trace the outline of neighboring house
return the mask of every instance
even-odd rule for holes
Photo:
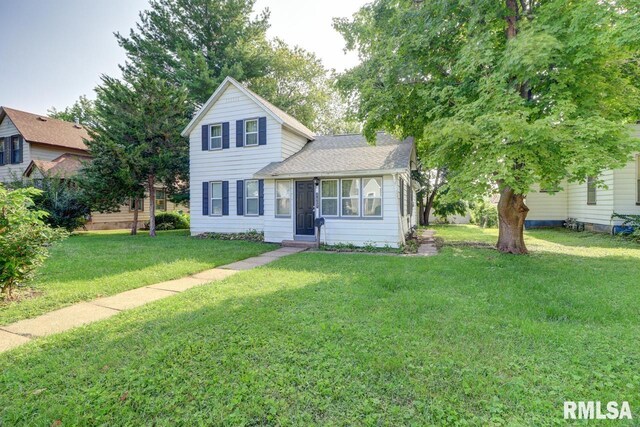
[[[399,141],[384,133],[378,133],[376,145],[369,145],[362,135],[317,136],[298,121],[231,78],[226,78],[181,134],[190,138],[191,233],[195,235],[206,232],[241,232],[253,229],[263,232],[267,242],[317,241],[315,219],[324,218],[320,240],[329,244],[346,243],[357,245],[397,246],[405,242],[405,236],[415,224],[415,193],[410,176],[411,169],[416,167],[415,150],[412,140]]]
[[[0,106],[0,182],[6,182],[25,177],[37,181],[46,177],[68,178],[76,174],[90,158],[85,141],[90,139],[86,129],[81,125]],[[109,214],[93,213],[86,225],[86,229],[105,229],[128,228],[133,224],[133,209],[127,205],[118,212]],[[157,211],[187,210],[168,201],[166,193],[160,186],[156,191],[156,205]],[[145,198],[142,204],[142,209],[139,213],[139,225],[149,220],[149,199]]]
[[[611,220],[612,213],[640,215],[640,155],[636,153],[631,161],[624,167],[620,169],[604,171],[598,178],[589,179],[584,183],[564,183],[563,190],[554,194],[543,191],[538,188],[527,195],[526,203],[530,210],[524,225],[528,228],[562,226],[564,221],[568,218],[574,218],[578,221],[584,223],[587,230],[605,232],[611,232],[613,227],[621,224],[620,220]],[[640,127],[636,126],[633,131],[635,136],[640,137]],[[603,181],[606,188],[596,186],[597,179]]]

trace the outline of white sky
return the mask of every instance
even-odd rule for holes
[[[125,61],[124,51],[117,45],[113,32],[128,33],[138,20],[138,12],[148,5],[147,0],[0,0],[0,9],[5,37],[0,45],[0,104],[43,115],[52,106],[61,109],[73,103],[80,95],[95,96],[93,90],[98,83],[100,74],[119,75],[118,64]],[[344,40],[332,27],[332,17],[349,17],[368,0],[257,0],[255,11],[268,7],[271,12],[269,38],[280,37],[288,43],[316,53],[323,61],[326,67],[342,71],[358,63],[355,53],[343,54]]]

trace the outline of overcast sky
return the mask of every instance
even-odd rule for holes
[[[118,64],[124,62],[125,56],[112,34],[117,31],[125,33],[136,24],[139,11],[147,7],[148,0],[0,0],[0,14],[2,18],[2,31],[5,36],[0,44],[0,105],[45,115],[46,110],[53,106],[60,109],[71,104],[82,94],[94,98],[93,88],[98,84],[100,74],[119,75]],[[297,44],[319,56],[327,67],[340,71],[357,64],[356,54],[343,54],[344,43],[342,38],[331,26],[333,17],[350,16],[368,0],[256,0],[256,12],[267,7],[271,10],[269,37],[280,37],[290,44]]]

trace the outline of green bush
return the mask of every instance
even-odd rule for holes
[[[240,240],[256,242],[264,242],[264,233],[256,230],[252,229],[246,232],[232,233],[226,233],[208,232],[202,233],[197,236],[199,238],[219,240]]]
[[[630,227],[631,229],[630,233],[625,233],[626,236],[632,239],[640,242],[640,215],[626,214],[620,214],[613,212],[611,219],[619,219],[623,220],[622,225],[626,227]]]
[[[161,230],[189,229],[190,223],[189,216],[185,214],[178,212],[162,212],[155,215],[156,229]],[[149,222],[145,222],[145,229],[149,229]]]
[[[493,228],[497,227],[498,223],[498,216],[497,207],[486,200],[482,200],[482,201],[474,203],[471,207],[470,212],[470,222],[483,228]]]

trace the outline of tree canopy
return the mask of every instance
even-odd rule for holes
[[[626,125],[637,120],[640,113],[640,46],[639,5],[633,0],[534,0],[376,0],[358,11],[352,20],[337,20],[334,25],[345,38],[349,48],[357,50],[364,61],[341,77],[340,86],[357,97],[357,111],[369,139],[374,139],[376,129],[383,128],[403,136],[415,135],[422,152],[437,164],[444,165],[453,172],[449,186],[458,189],[471,198],[497,188],[501,195],[499,250],[517,253],[526,252],[521,230],[528,210],[523,199],[536,182],[548,189],[561,189],[564,180],[582,181],[607,169],[623,166],[638,143],[629,137]]]

